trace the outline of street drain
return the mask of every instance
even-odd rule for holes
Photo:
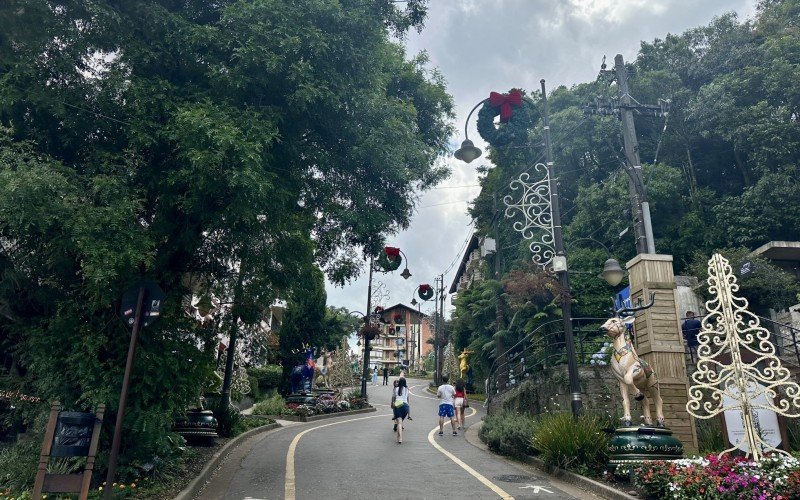
[[[511,483],[525,483],[540,479],[532,476],[520,475],[501,475],[499,476],[495,476],[494,479],[499,481]]]

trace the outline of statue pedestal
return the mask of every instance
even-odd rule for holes
[[[670,429],[647,426],[631,426],[617,428],[610,439],[608,448],[609,466],[615,469],[621,466],[632,466],[639,465],[646,460],[672,460],[682,458],[684,449],[683,445]]]
[[[640,299],[646,303],[651,293],[655,294],[655,301],[653,307],[636,314],[634,346],[639,356],[653,367],[658,376],[666,425],[673,429],[676,437],[680,440],[688,451],[696,452],[698,448],[694,420],[686,409],[689,385],[684,356],[685,349],[682,338],[679,314],[677,309],[676,288],[671,255],[649,254],[640,254],[626,264],[629,274],[631,300],[634,304]]]

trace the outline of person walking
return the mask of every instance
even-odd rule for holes
[[[383,385],[388,385],[388,380],[389,372],[388,367],[384,366],[383,370]]]
[[[454,404],[456,417],[459,431],[465,427],[464,420],[464,409],[469,407],[469,404],[467,396],[466,384],[462,379],[456,380]]]
[[[402,378],[397,381],[397,387],[393,389],[394,395],[392,404],[395,421],[394,427],[396,434],[398,444],[402,444],[403,436],[403,422],[408,414],[409,406],[409,392],[405,378]]]
[[[375,386],[377,385],[378,375],[378,368],[376,364],[373,371],[372,381],[372,385]]]
[[[442,375],[442,385],[439,386],[437,390],[437,398],[441,399],[438,412],[439,418],[439,435],[443,436],[443,427],[445,417],[449,418],[451,424],[453,436],[457,436],[456,425],[454,418],[455,414],[454,410],[455,388],[448,383],[449,378],[448,375]]]
[[[692,362],[695,362],[695,357],[699,343],[697,336],[702,327],[701,322],[695,318],[695,313],[692,311],[687,311],[685,320],[681,326],[682,332],[686,346]]]

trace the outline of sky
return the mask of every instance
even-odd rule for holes
[[[649,41],[707,24],[715,17],[728,12],[736,12],[742,20],[754,16],[756,2],[751,0],[430,0],[425,30],[411,33],[405,41],[409,58],[422,51],[428,52],[431,68],[437,68],[444,76],[456,107],[455,132],[450,141],[452,152],[443,160],[451,169],[450,177],[434,189],[421,194],[409,229],[387,239],[387,245],[400,247],[407,257],[407,264],[412,277],[405,281],[399,274],[402,268],[391,274],[374,274],[373,283],[384,283],[384,307],[400,303],[409,305],[416,287],[421,284],[433,284],[435,277],[445,272],[445,286],[449,289],[471,232],[471,221],[466,212],[469,201],[479,194],[476,166],[487,163],[479,159],[467,165],[451,157],[463,139],[465,121],[470,110],[492,91],[505,92],[512,88],[539,89],[539,80],[545,79],[549,90],[561,85],[570,86],[595,79],[604,55],[612,66],[615,54],[622,54],[626,61],[634,61],[642,40]],[[365,312],[367,296],[367,269],[361,277],[340,288],[326,282],[329,305]],[[468,125],[469,137],[481,149],[486,149],[476,130],[476,117],[474,113]],[[433,312],[433,301],[422,304],[422,312]],[[448,296],[444,313],[449,316],[452,306]]]

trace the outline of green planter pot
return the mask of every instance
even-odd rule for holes
[[[675,437],[670,429],[645,426],[618,427],[613,434],[608,444],[609,465],[613,468],[623,465],[638,465],[647,460],[672,460],[681,458],[683,454],[683,444]]]
[[[195,438],[213,438],[217,437],[217,421],[211,410],[200,410],[195,409],[187,411],[185,415],[180,415],[175,418],[172,430],[188,439]]]

